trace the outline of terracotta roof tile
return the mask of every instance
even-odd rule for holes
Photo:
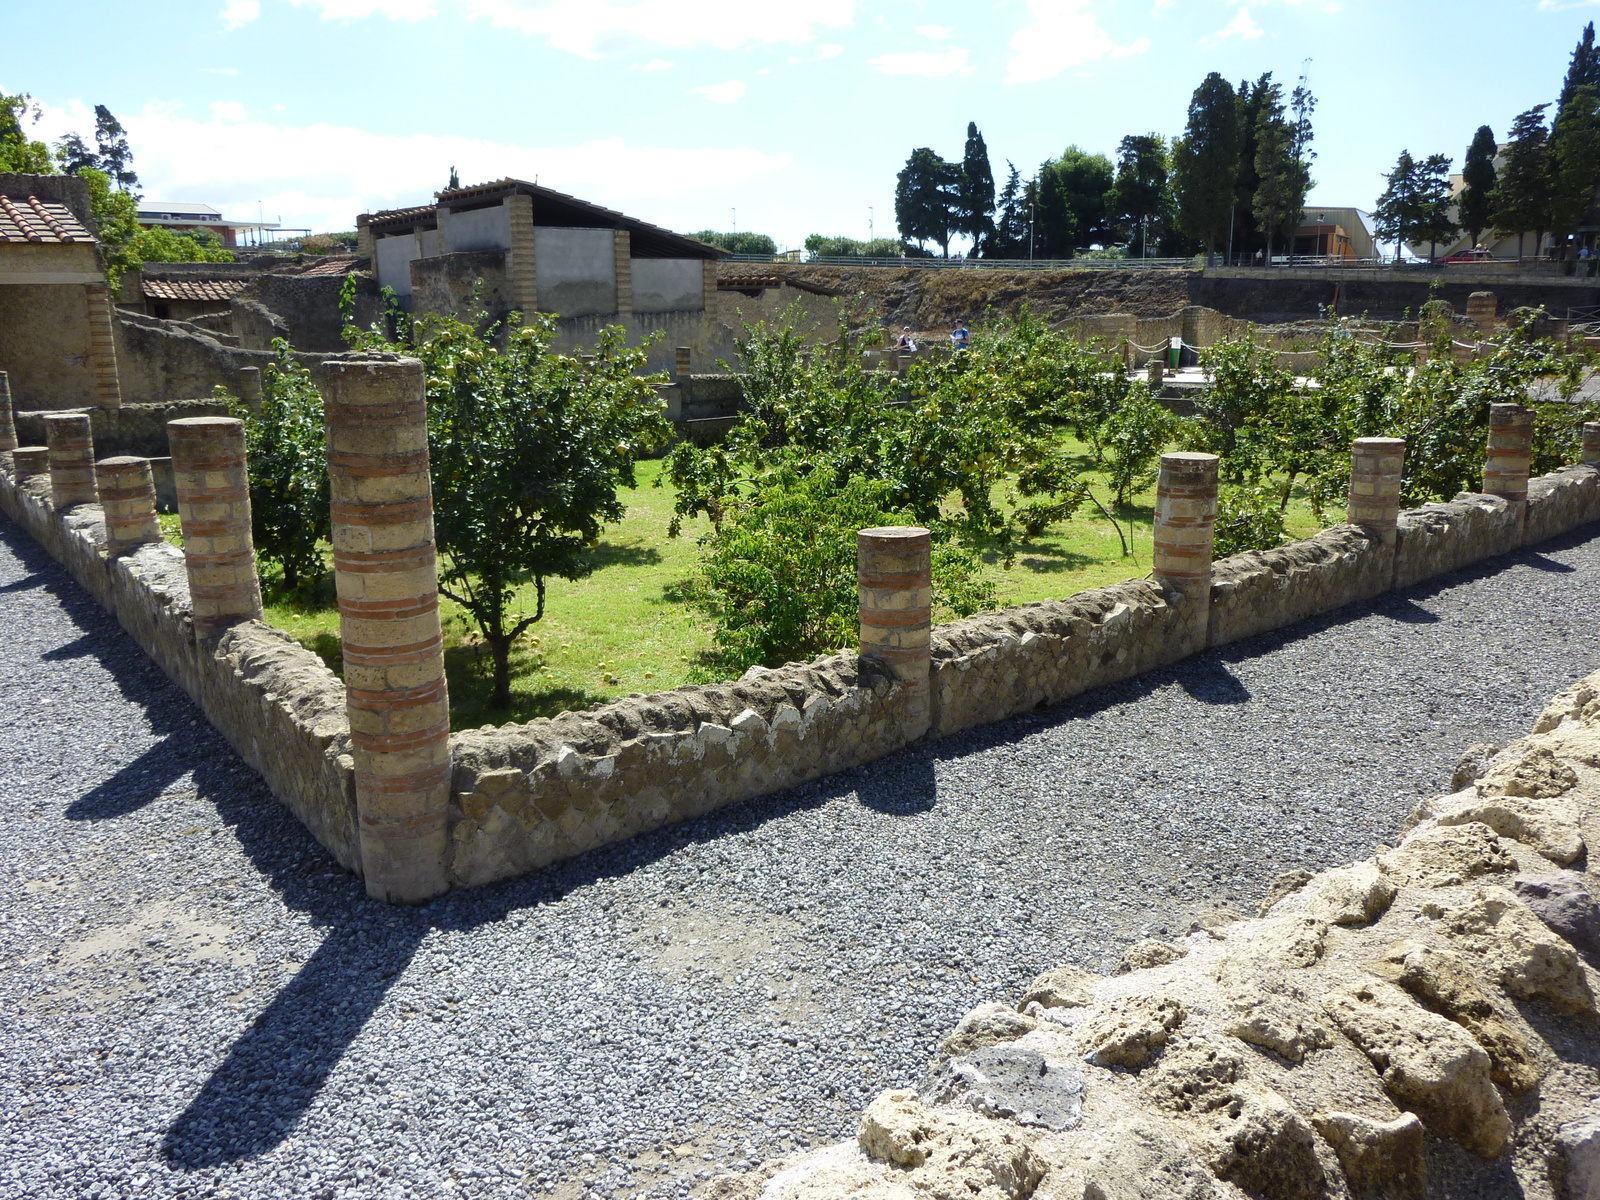
[[[202,301],[227,302],[248,284],[245,279],[179,279],[143,278],[141,286],[146,299],[162,301]]]
[[[65,205],[53,202],[43,202],[32,196],[20,198],[0,194],[0,243],[63,244],[93,244],[95,239]]]

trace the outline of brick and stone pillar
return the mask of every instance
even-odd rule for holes
[[[1589,422],[1584,424],[1582,438],[1581,463],[1588,464],[1600,465],[1600,422]]]
[[[510,247],[507,266],[510,307],[529,316],[537,311],[538,305],[533,208],[533,200],[530,195],[515,194],[505,199],[509,226]]]
[[[1161,455],[1154,520],[1153,578],[1177,604],[1190,611],[1188,636],[1184,640],[1185,654],[1203,649],[1207,641],[1213,543],[1217,507],[1219,458],[1215,455],[1192,452],[1178,452]]]
[[[1497,311],[1497,296],[1491,291],[1478,291],[1470,294],[1467,302],[1465,316],[1477,323],[1484,334],[1492,334],[1498,326]]]
[[[631,233],[627,230],[613,230],[614,245],[616,288],[616,311],[619,316],[631,316],[633,312],[633,288],[631,266]]]
[[[720,313],[717,259],[704,259],[702,265],[703,307],[712,318],[720,320]]]
[[[370,226],[373,214],[367,213],[361,213],[356,216],[357,246],[357,254],[362,257],[375,262],[375,241]]]
[[[102,409],[118,409],[121,404],[120,389],[116,361],[112,309],[108,286],[104,284],[87,284],[86,289],[90,336],[88,362],[94,377],[97,403]]]
[[[17,441],[14,423],[12,400],[7,372],[0,370],[0,451],[11,450],[17,448]]]
[[[49,458],[52,504],[56,510],[62,511],[77,505],[97,503],[97,497],[90,416],[83,413],[50,413],[43,417]]]
[[[1356,439],[1352,445],[1352,466],[1348,502],[1348,523],[1366,528],[1379,535],[1384,545],[1392,548],[1396,544],[1400,489],[1406,442],[1398,438],[1374,437]]]
[[[118,456],[100,460],[96,465],[99,496],[105,520],[107,554],[113,557],[130,551],[144,544],[161,541],[162,537],[156,515],[156,501],[150,461],[146,457]]]
[[[904,731],[908,742],[924,735],[930,726],[931,540],[929,529],[914,527],[878,527],[858,531],[858,593],[861,653],[885,661],[893,675],[908,690]]]
[[[318,378],[324,397],[332,504],[332,537],[364,874],[369,895],[391,902],[418,903],[447,891],[446,857],[451,769],[448,702],[439,611],[423,369],[419,360],[388,354],[356,354],[326,360]]]
[[[1526,503],[1532,450],[1534,412],[1521,404],[1491,404],[1487,452],[1484,471],[1484,493],[1502,497],[1514,503]]]
[[[262,384],[261,369],[254,367],[244,367],[239,370],[238,375],[239,397],[247,409],[253,413],[260,414],[262,402]]]
[[[680,347],[675,348],[675,361],[674,376],[676,381],[680,383],[686,382],[688,377],[691,373],[691,347]]]
[[[202,417],[171,420],[167,426],[195,630],[200,638],[214,636],[232,624],[262,618],[262,604],[251,527],[251,514],[243,421],[234,418]]]
[[[16,447],[12,454],[13,471],[16,483],[20,484],[36,476],[49,476],[49,451],[47,447],[38,446]]]

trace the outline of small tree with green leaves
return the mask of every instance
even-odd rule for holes
[[[249,475],[253,538],[258,555],[281,565],[284,585],[291,590],[316,583],[325,566],[319,543],[331,538],[330,503],[322,397],[309,372],[297,362],[288,341],[279,338],[272,343],[277,359],[263,371],[261,407],[256,413],[235,402],[234,414],[244,419]]]
[[[26,126],[39,122],[41,111],[28,94],[7,95],[0,93],[0,173],[49,174],[53,169],[52,158],[48,147],[43,141],[29,138]]]

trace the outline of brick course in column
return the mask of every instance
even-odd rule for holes
[[[259,414],[262,403],[262,379],[260,367],[244,367],[238,371],[238,391],[240,400],[250,412]]]
[[[916,527],[883,527],[858,530],[858,594],[861,653],[883,660],[908,692],[905,732],[908,740],[922,736],[930,726],[931,541],[929,529]]]
[[[1487,452],[1484,471],[1484,492],[1520,503],[1526,502],[1531,461],[1534,418],[1533,410],[1518,404],[1491,404]]]
[[[613,230],[614,244],[616,287],[616,310],[619,315],[628,316],[633,314],[633,294],[631,268],[631,233],[626,230]]]
[[[530,315],[537,311],[538,303],[533,211],[532,196],[516,194],[506,198],[510,236],[510,249],[507,266],[510,308]]]
[[[674,378],[679,381],[685,381],[692,371],[690,347],[676,347],[675,352],[675,359]]]
[[[13,415],[13,408],[8,375],[6,371],[0,371],[0,451],[15,449],[17,444]]]
[[[38,446],[16,447],[12,454],[12,460],[14,475],[17,482],[21,483],[36,476],[47,476],[49,472],[49,452],[47,447]]]
[[[96,465],[98,492],[105,521],[107,554],[113,556],[128,552],[144,544],[161,541],[162,537],[156,515],[156,503],[151,464],[147,458],[132,456],[118,456],[100,460]]]
[[[321,366],[318,380],[324,396],[332,506],[332,536],[364,875],[369,896],[392,902],[419,903],[444,892],[451,770],[448,697],[444,669],[430,482],[423,369],[420,361],[384,353],[333,358]]]
[[[88,363],[94,375],[97,403],[101,408],[115,409],[121,406],[120,388],[116,361],[111,302],[108,287],[103,284],[90,284],[86,286],[90,335]]]
[[[718,265],[715,259],[702,260],[703,308],[713,319],[720,319],[718,277]]]
[[[203,417],[172,420],[167,424],[195,632],[200,637],[210,637],[234,623],[262,618],[261,596],[251,529],[251,515],[243,422],[235,418]]]
[[[1178,452],[1160,456],[1153,538],[1153,578],[1168,591],[1181,594],[1180,603],[1190,610],[1192,650],[1203,648],[1207,637],[1213,544],[1217,505],[1219,459],[1213,454]]]
[[[1403,438],[1357,438],[1352,445],[1352,468],[1347,511],[1349,523],[1369,528],[1380,535],[1385,545],[1392,546],[1396,543],[1400,489],[1406,444]]]
[[[97,497],[90,417],[83,413],[51,413],[43,417],[49,456],[52,504],[59,511],[81,504],[97,503]]]
[[[1582,439],[1581,462],[1587,464],[1600,464],[1600,422],[1588,422],[1583,425]]]

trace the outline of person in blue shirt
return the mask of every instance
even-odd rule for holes
[[[950,335],[950,339],[955,349],[961,350],[970,347],[970,332],[964,319],[959,319]]]

